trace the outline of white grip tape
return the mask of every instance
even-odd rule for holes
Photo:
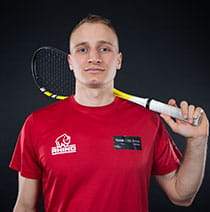
[[[149,105],[149,109],[159,113],[163,113],[168,115],[174,118],[188,122],[188,120],[187,120],[182,117],[181,110],[179,108],[172,106],[169,105],[155,100],[151,100],[151,101],[147,98],[143,98],[132,96],[134,97],[129,98],[128,100],[135,103],[140,105],[144,107],[148,107],[148,103]],[[201,116],[194,120],[193,125],[195,126],[199,125],[201,118]]]
[[[140,105],[144,107],[146,107],[148,99],[149,98],[144,98],[138,97],[132,96],[134,97],[129,98],[129,101],[133,102]]]
[[[160,113],[166,114],[174,118],[178,118],[176,119],[187,121],[187,120],[182,117],[181,109],[180,109],[176,107],[165,104],[155,100],[151,100],[149,105],[149,109],[154,111]],[[198,125],[200,121],[200,117],[198,117],[198,118],[194,120],[193,125]]]

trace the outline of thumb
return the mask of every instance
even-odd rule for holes
[[[177,123],[168,115],[164,114],[160,114],[160,118],[161,116],[164,120],[169,126],[172,130],[176,128]]]

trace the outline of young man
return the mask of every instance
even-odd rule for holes
[[[188,119],[190,123],[177,120],[175,121],[167,115],[161,114],[162,118],[166,121],[173,131],[186,138],[186,150],[182,162],[178,161],[182,156],[166,130],[158,115],[140,106],[113,96],[114,80],[116,70],[120,69],[122,61],[122,55],[119,51],[118,37],[109,20],[99,16],[89,15],[76,26],[70,36],[70,53],[68,60],[70,68],[74,73],[76,80],[76,93],[68,99],[60,101],[31,114],[26,121],[20,133],[10,166],[19,172],[19,192],[14,212],[37,211],[37,207],[40,193],[42,190],[44,197],[45,212],[67,212],[71,211],[78,212],[148,212],[148,191],[150,176],[154,175],[157,181],[173,203],[178,205],[189,206],[192,202],[201,184],[203,178],[205,165],[208,135],[208,120],[203,110],[187,103],[185,100],[180,105],[184,119]],[[199,126],[190,125],[198,115],[203,115]],[[176,105],[175,100],[170,100],[169,105]]]

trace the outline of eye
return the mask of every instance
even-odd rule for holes
[[[82,48],[77,50],[80,51],[78,52],[84,53],[88,51],[88,49],[86,48]]]
[[[110,49],[106,47],[102,47],[104,48],[100,48],[101,53],[102,52],[106,52],[111,50]]]

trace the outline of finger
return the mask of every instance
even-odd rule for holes
[[[191,123],[193,123],[193,118],[194,120],[193,116],[194,118],[195,106],[193,105],[189,105],[188,110],[188,121]]]
[[[193,119],[197,119],[200,115],[201,117],[202,112],[203,114],[203,109],[201,107],[197,107],[194,112],[193,117]]]
[[[207,129],[206,130],[206,135],[210,134],[209,133],[209,123],[208,118],[206,114],[202,108],[201,114],[201,118],[200,127]]]
[[[169,105],[174,106],[178,106],[176,104],[176,100],[174,99],[170,99],[168,102]]]
[[[193,117],[194,119],[194,120],[199,118],[198,125],[199,126],[204,126],[207,122],[208,124],[208,119],[203,109],[199,107],[197,108],[196,109]]]
[[[186,101],[182,101],[180,104],[180,107],[182,115],[184,119],[188,119],[188,103]]]

